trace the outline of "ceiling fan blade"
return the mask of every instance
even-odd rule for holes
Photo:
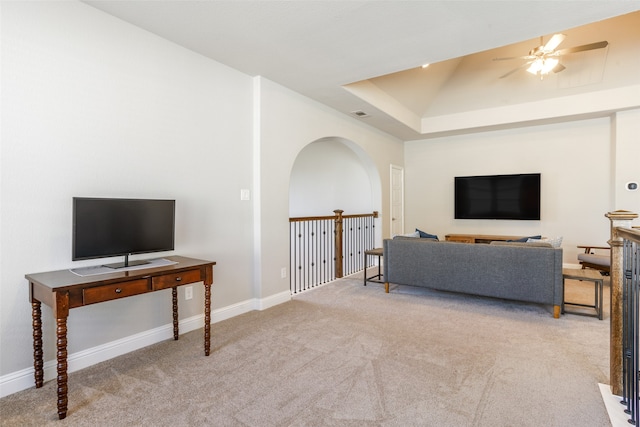
[[[559,63],[551,70],[555,73],[558,73],[566,69],[567,68],[563,65]]]
[[[500,75],[500,79],[505,78],[522,69],[527,67],[532,63],[535,61],[529,61],[516,68],[501,76]]]
[[[568,48],[557,51],[552,55],[559,56],[578,52],[591,50],[604,48],[604,47],[608,46],[608,40],[599,42]]]
[[[526,55],[528,56],[509,57],[507,57],[493,58],[493,61],[512,60],[517,59],[533,59],[535,58],[530,55]]]
[[[553,51],[563,42],[567,35],[558,33],[559,34],[554,34],[548,42],[544,45],[542,49],[543,51],[548,53]]]

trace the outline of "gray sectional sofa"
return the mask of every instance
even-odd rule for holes
[[[535,303],[552,305],[554,318],[559,318],[563,297],[562,260],[562,248],[556,249],[545,243],[492,242],[491,244],[473,244],[446,242],[421,238],[396,238],[383,240],[383,271],[385,283],[385,291],[389,293],[389,284],[420,286],[440,290]]]

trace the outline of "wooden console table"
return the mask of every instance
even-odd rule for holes
[[[465,243],[489,243],[492,241],[500,241],[517,240],[522,238],[526,236],[515,236],[493,235],[467,234],[448,234],[444,236],[446,241]]]
[[[206,357],[210,352],[210,322],[211,285],[213,281],[213,262],[177,256],[165,257],[176,264],[132,270],[117,270],[112,273],[101,274],[90,276],[79,276],[68,270],[31,274],[25,276],[29,281],[29,295],[32,306],[35,382],[36,388],[42,387],[44,374],[43,363],[41,302],[51,307],[56,321],[57,351],[57,406],[59,419],[65,419],[67,412],[67,320],[70,309],[170,288],[172,289],[174,341],[179,339],[178,324],[177,287],[203,281],[205,290],[204,348]]]

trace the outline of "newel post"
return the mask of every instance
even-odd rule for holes
[[[637,213],[621,210],[606,213],[604,216],[610,219],[610,234],[611,238],[608,242],[611,248],[610,252],[611,256],[610,265],[611,310],[610,317],[610,375],[611,391],[613,395],[623,395],[623,354],[622,350],[623,342],[623,335],[622,331],[623,325],[623,240],[618,234],[617,227],[631,228],[631,221],[639,216]]]
[[[343,232],[343,219],[342,215],[344,211],[339,209],[334,211],[335,215],[335,272],[336,278],[342,278],[343,276],[342,260],[343,256],[342,240]]]

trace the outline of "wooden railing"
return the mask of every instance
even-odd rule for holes
[[[334,210],[334,216],[323,216],[290,218],[290,285],[291,293],[295,294],[334,280],[360,271],[372,265],[373,260],[369,260],[365,266],[364,251],[375,248],[375,220],[378,216],[378,212],[367,214],[343,215],[343,210]]]

